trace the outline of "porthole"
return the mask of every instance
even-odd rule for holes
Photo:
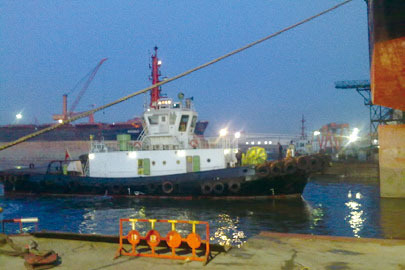
[[[179,164],[180,164],[180,160],[177,160],[176,163]]]
[[[166,161],[163,161],[163,165],[166,165]]]
[[[152,165],[155,166],[156,162],[154,161],[152,161]]]
[[[211,159],[208,158],[207,161],[209,164],[211,161]]]

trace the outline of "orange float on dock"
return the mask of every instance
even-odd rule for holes
[[[167,220],[147,219],[120,219],[119,248],[115,257],[116,258],[122,255],[127,256],[151,257],[180,260],[186,260],[201,261],[207,263],[210,255],[209,236],[209,223],[204,221]],[[192,232],[184,238],[176,229],[176,223],[189,224],[192,226]],[[155,229],[155,223],[166,223],[171,224],[171,229],[164,238],[161,236],[158,230]],[[150,223],[150,229],[144,237],[136,229],[136,223]],[[149,246],[150,252],[140,252],[137,248],[142,239]],[[201,237],[196,231],[196,225],[205,225],[205,239],[201,239]],[[185,255],[179,255],[176,250],[183,247],[191,248],[191,254]],[[156,249],[161,244],[165,245],[171,252],[171,254],[165,254],[161,252],[157,252]],[[205,244],[205,252],[203,256],[198,256],[196,250],[200,248],[202,244]],[[130,223],[132,229],[126,234],[124,234],[124,223]],[[132,247],[130,251],[125,250],[124,245],[128,243]]]

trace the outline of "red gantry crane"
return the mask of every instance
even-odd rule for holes
[[[319,130],[320,134],[319,134],[318,138],[320,149],[327,150],[327,147],[331,149],[332,153],[336,153],[337,152],[341,149],[342,145],[343,138],[349,129],[349,124],[345,123],[345,124],[330,123],[326,125],[325,125]]]
[[[98,71],[101,66],[108,58],[103,58],[90,73],[88,76],[88,78],[72,104],[69,111],[67,111],[67,94],[63,94],[63,109],[62,114],[54,114],[53,117],[54,120],[61,121],[65,120],[74,115],[79,114],[80,113],[75,113],[74,111],[85,92],[94,78]],[[94,115],[92,114],[90,115],[89,116],[89,123],[94,123]]]

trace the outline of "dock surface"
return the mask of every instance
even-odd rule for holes
[[[91,270],[102,269],[242,269],[326,269],[330,270],[341,269],[396,269],[401,270],[405,269],[405,240],[372,239],[306,235],[302,234],[287,234],[267,232],[263,232],[256,236],[249,239],[246,244],[239,248],[234,247],[227,252],[219,252],[213,251],[213,258],[205,267],[202,262],[172,260],[153,258],[130,257],[122,256],[117,259],[113,259],[119,244],[98,242],[44,238],[39,238],[31,236],[13,236],[12,241],[21,246],[27,245],[31,240],[35,240],[39,245],[39,250],[55,250],[61,258],[61,264],[53,269],[87,269]],[[23,258],[0,255],[0,269],[25,269]]]

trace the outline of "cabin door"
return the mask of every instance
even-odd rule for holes
[[[191,156],[186,156],[186,171],[187,173],[192,172],[193,172],[193,157]]]
[[[200,171],[200,156],[187,156],[186,159],[186,166],[187,172],[196,172]]]

